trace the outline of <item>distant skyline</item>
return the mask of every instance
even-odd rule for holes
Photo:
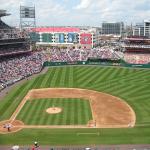
[[[4,21],[10,25],[17,26],[19,25],[19,11],[20,5],[30,6],[34,6],[35,4],[36,10],[36,14],[37,26],[92,26],[97,26],[97,27],[101,26],[101,23],[105,21],[109,22],[118,22],[122,21],[126,24],[137,23],[139,23],[146,19],[150,20],[150,1],[148,0],[7,0],[9,1],[4,0],[0,0],[1,6],[0,4],[0,9],[8,10],[6,11],[12,15],[4,18],[3,19]]]

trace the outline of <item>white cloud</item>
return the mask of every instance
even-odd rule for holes
[[[68,10],[62,5],[53,1],[45,0],[44,2],[44,6],[42,1],[37,4],[36,5],[36,15],[38,19],[39,24],[42,25],[53,25],[58,24],[56,25],[62,24],[65,20],[66,19],[67,19],[69,12],[69,10]],[[41,7],[42,7],[41,9],[37,9]]]
[[[9,3],[5,0],[0,0],[2,4],[1,6],[0,4],[0,9],[6,9],[13,15],[4,19],[10,24],[16,24],[16,21],[19,25],[19,9],[20,3],[23,4],[28,5],[32,5],[35,3],[36,8],[37,24],[38,25],[87,25],[100,26],[102,21],[122,21],[130,23],[133,22],[141,22],[145,19],[150,19],[150,5],[149,0],[76,0],[44,0],[40,1],[36,0],[9,0]]]
[[[88,7],[90,6],[88,5],[91,5],[92,0],[81,0],[80,3],[81,4],[79,4],[74,8],[77,9],[84,9]]]

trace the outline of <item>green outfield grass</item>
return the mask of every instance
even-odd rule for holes
[[[132,107],[136,114],[136,127],[127,129],[31,129],[25,129],[20,131],[16,133],[4,135],[0,135],[0,144],[31,144],[34,140],[38,140],[42,144],[63,145],[70,144],[133,144],[137,144],[150,143],[150,70],[140,69],[134,69],[109,67],[91,66],[73,66],[66,67],[58,67],[50,68],[46,74],[40,75],[11,90],[7,96],[0,103],[0,120],[4,120],[9,119],[12,114],[15,110],[20,102],[30,89],[36,88],[59,87],[71,87],[89,89],[103,92],[108,93],[112,95],[117,96],[123,99]],[[99,137],[97,134],[81,135],[76,134],[80,132],[81,133],[95,133],[100,132]],[[21,113],[19,116],[21,117]]]
[[[54,99],[36,99],[31,101],[27,101],[25,105],[17,117],[17,119],[22,121],[27,125],[85,125],[89,122],[88,121],[92,120],[92,115],[89,100],[75,99],[61,99],[63,98],[56,99],[52,98]],[[46,111],[47,108],[51,108],[49,107],[58,107],[62,108],[62,112],[57,114],[48,114]]]

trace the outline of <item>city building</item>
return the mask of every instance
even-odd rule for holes
[[[133,36],[145,36],[150,38],[150,20],[144,20],[144,22],[143,23],[139,23],[134,26],[133,29]]]
[[[144,20],[144,36],[150,37],[150,20]]]
[[[122,22],[103,22],[102,25],[102,34],[107,35],[118,35],[122,36],[122,35],[124,31],[124,23]]]
[[[133,36],[144,36],[144,24],[142,23],[137,23],[133,28]]]

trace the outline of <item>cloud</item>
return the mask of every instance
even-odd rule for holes
[[[20,4],[25,4],[23,5],[31,6],[35,4],[36,8],[37,25],[43,26],[48,25],[82,25],[101,26],[101,22],[106,21],[123,21],[129,24],[132,22],[141,22],[145,19],[149,19],[150,17],[150,5],[149,0],[54,0],[44,0],[40,1],[36,0],[9,0],[9,4],[6,0],[0,0],[0,2],[4,5],[0,5],[0,9],[5,9],[13,15],[5,18],[3,19],[10,24],[16,24],[16,21],[19,25],[19,8]]]
[[[91,5],[92,0],[81,0],[79,4],[75,7],[73,8],[78,9],[84,9],[89,7],[89,5]]]
[[[36,4],[36,14],[38,21],[41,26],[48,25],[56,25],[54,24],[58,25],[61,24],[66,20],[69,13],[69,10],[66,9],[65,6],[59,3],[53,2],[55,1],[44,0],[44,6],[42,1]],[[42,9],[37,9],[41,7],[42,7]]]

